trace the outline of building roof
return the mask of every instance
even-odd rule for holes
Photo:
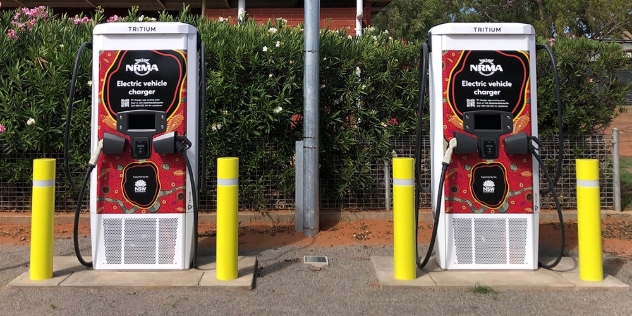
[[[53,8],[95,8],[98,6],[105,8],[129,8],[134,5],[138,5],[141,10],[181,10],[184,3],[190,5],[190,8],[201,9],[204,5],[206,9],[217,8],[237,8],[238,4],[238,0],[195,0],[191,1],[173,0],[69,0],[2,0],[2,8],[30,7],[45,6]],[[246,10],[249,8],[300,8],[304,7],[304,0],[276,0],[272,1],[260,0],[246,0]],[[356,0],[320,0],[321,8],[350,7],[356,7]],[[364,0],[364,7],[371,7],[374,13],[378,12],[393,0]]]

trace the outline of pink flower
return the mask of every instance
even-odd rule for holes
[[[15,40],[19,39],[18,38],[18,35],[17,37],[15,30],[11,29],[10,28],[7,32],[7,36],[12,39]]]
[[[6,129],[4,125],[0,124],[0,133],[5,133],[6,131]]]
[[[109,18],[107,20],[108,23],[115,22],[121,19],[118,15],[114,15]]]
[[[387,121],[388,125],[398,125],[398,122],[396,118],[391,118],[388,122]]]
[[[555,38],[549,38],[549,45],[552,46],[553,46],[555,42]]]
[[[593,82],[593,78],[589,78],[589,82],[592,83]]]

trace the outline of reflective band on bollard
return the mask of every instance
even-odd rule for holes
[[[217,280],[232,280],[238,278],[238,185],[239,163],[238,158],[232,157],[217,159],[217,221],[216,244],[216,276]]]
[[[579,276],[581,280],[588,281],[603,281],[602,253],[600,207],[599,168],[598,160],[594,159],[576,159],[577,195],[578,246],[579,258]]]
[[[53,230],[55,197],[55,159],[34,159],[33,164],[32,212],[31,237],[30,268],[30,280],[43,280],[52,278],[53,274],[53,251],[54,234]]]
[[[393,158],[393,223],[394,245],[394,278],[400,280],[412,280],[416,278],[416,267],[415,218],[414,199],[415,190],[414,185],[414,158]]]

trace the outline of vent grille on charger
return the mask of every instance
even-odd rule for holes
[[[526,218],[499,218],[495,219],[487,218],[453,218],[454,240],[454,245],[458,264],[480,264],[484,265],[493,264],[525,264],[526,254],[528,222]]]
[[[178,225],[178,218],[133,218],[129,219],[117,218],[103,218],[105,257],[106,264],[127,264],[131,265],[146,264],[152,265],[159,264],[169,265],[174,263],[176,248]]]

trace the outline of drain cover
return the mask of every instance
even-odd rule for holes
[[[311,265],[315,267],[320,267],[327,266],[328,264],[328,258],[325,256],[304,256],[303,261],[306,265],[307,264]]]

